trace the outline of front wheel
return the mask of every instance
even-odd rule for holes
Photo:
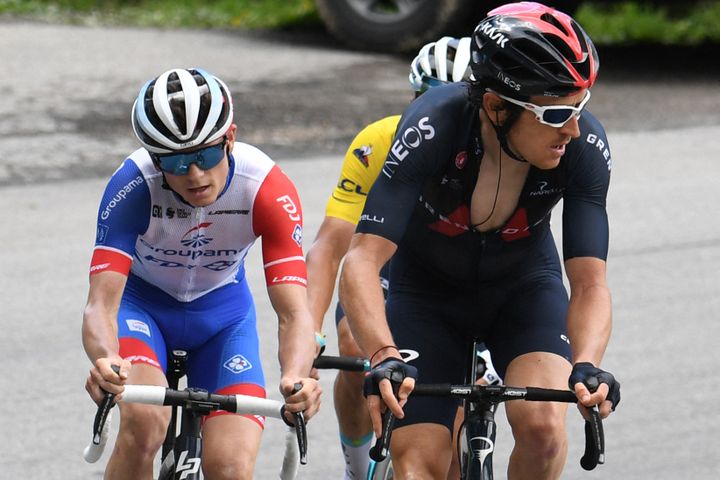
[[[318,11],[330,33],[347,45],[357,48],[382,51],[406,52],[415,50],[427,42],[436,40],[444,34],[468,35],[472,30],[472,22],[477,23],[486,11],[478,12],[478,0],[473,0],[316,0]]]

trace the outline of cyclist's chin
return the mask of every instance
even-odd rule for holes
[[[532,157],[527,158],[528,162],[535,167],[542,170],[547,170],[555,168],[558,166],[562,157],[562,153],[550,153],[552,154],[539,155]]]

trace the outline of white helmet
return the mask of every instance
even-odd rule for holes
[[[429,43],[422,47],[418,54],[412,62],[409,77],[409,82],[415,91],[421,93],[432,87],[451,82],[474,80],[470,67],[470,49],[471,41],[470,37],[455,38],[446,36],[434,42]]]
[[[232,98],[226,85],[218,78],[199,68],[168,70],[155,79],[147,82],[140,91],[132,109],[132,124],[134,132],[140,142],[149,152],[161,154],[194,147],[211,142],[223,136],[231,125],[233,117]]]

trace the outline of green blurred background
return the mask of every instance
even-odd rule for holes
[[[196,28],[262,30],[272,29],[295,30],[323,30],[323,24],[312,0],[0,0],[0,18],[21,18],[49,22],[100,25],[124,25],[172,28]],[[588,32],[596,44],[609,46],[646,44],[675,45],[692,45],[720,43],[720,0],[691,1],[657,1],[639,0],[635,1],[579,1],[574,16]]]

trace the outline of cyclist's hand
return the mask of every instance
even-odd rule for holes
[[[382,426],[381,415],[384,407],[389,408],[395,417],[400,418],[404,417],[403,407],[407,401],[408,396],[414,388],[418,373],[416,368],[407,364],[401,359],[390,357],[373,367],[365,378],[363,392],[367,399],[367,403],[376,436],[380,436]]]
[[[612,374],[596,367],[588,362],[579,362],[574,365],[572,372],[569,378],[569,387],[574,390],[579,400],[578,405],[586,419],[589,418],[586,410],[582,407],[591,407],[598,404],[602,418],[606,418],[617,406],[620,401],[620,383],[616,380]]]
[[[286,377],[282,377],[280,384],[280,390],[285,398],[286,408],[289,412],[298,412],[302,411],[306,420],[308,420],[317,413],[320,407],[322,389],[319,383],[316,379],[310,377],[293,379]],[[293,393],[295,389],[295,385],[301,385],[301,388]]]
[[[123,385],[125,384],[129,375],[131,364],[129,361],[121,358],[106,358],[97,359],[94,367],[90,370],[85,386],[86,390],[94,401],[98,404],[103,400],[106,392],[116,394],[121,394],[124,389]],[[113,370],[113,366],[119,369],[119,374]]]

